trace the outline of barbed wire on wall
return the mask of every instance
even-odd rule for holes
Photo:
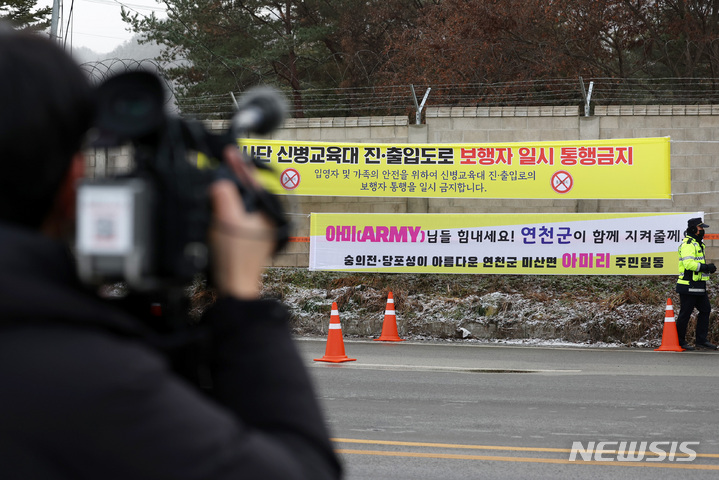
[[[297,92],[284,91],[293,101],[290,106],[290,117],[401,115],[413,115],[415,111],[413,92],[420,98],[431,88],[426,107],[439,107],[584,105],[587,93],[585,87],[592,84],[591,105],[642,105],[663,104],[670,105],[719,104],[719,78],[679,78],[623,79],[601,77],[597,78],[552,79],[489,83],[447,84],[430,85],[426,84],[339,88],[307,88]],[[212,95],[194,96],[175,96],[176,90],[171,82],[166,81],[170,97],[169,102],[176,105],[179,112],[190,117],[212,119],[230,118],[235,112],[234,94],[238,98],[243,92],[230,92]],[[97,83],[115,73],[141,68],[157,72],[161,77],[168,66],[154,60],[109,59],[81,64],[83,68]]]
[[[177,110],[177,103],[176,90],[174,84],[168,80],[164,72],[168,67],[167,62],[162,62],[152,59],[144,59],[140,60],[128,59],[113,58],[109,59],[87,62],[80,64],[80,68],[87,74],[92,84],[98,85],[110,77],[120,73],[142,70],[156,73],[163,82],[167,93],[166,100],[166,104],[169,110],[173,111]]]
[[[164,69],[161,63],[153,59],[148,59],[138,60],[130,59],[113,58],[108,59],[82,63],[80,66],[88,75],[93,83],[100,83],[113,75],[124,72],[139,70],[147,70],[160,74]]]
[[[427,107],[478,106],[535,106],[558,105],[584,105],[586,92],[583,87],[593,82],[592,105],[690,104],[719,104],[719,79],[707,78],[673,78],[639,79],[591,78],[582,80],[576,78],[490,83],[423,85],[413,85],[416,93],[420,98],[431,87]],[[415,111],[411,85],[383,86],[346,88],[308,88],[298,92],[300,101],[291,106],[290,113],[294,117],[392,115],[410,115]],[[225,95],[212,95],[180,98],[178,104],[179,110],[188,115],[205,115],[211,118],[226,118],[232,115],[234,106],[229,92]],[[232,92],[236,96],[242,92]]]

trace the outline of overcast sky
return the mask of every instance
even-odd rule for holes
[[[67,44],[76,47],[87,47],[98,53],[107,53],[131,38],[132,34],[126,30],[126,25],[121,19],[120,14],[122,5],[143,15],[149,15],[154,11],[156,15],[162,18],[164,14],[164,4],[160,4],[153,0],[61,0],[63,8],[62,19],[62,28],[63,38],[67,35]],[[52,6],[54,0],[38,0],[38,6]]]

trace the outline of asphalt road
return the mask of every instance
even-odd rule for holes
[[[718,478],[719,465],[719,352],[657,352],[641,349],[606,348],[600,349],[418,343],[345,342],[346,353],[358,361],[332,365],[312,360],[324,356],[325,339],[298,339],[298,346],[314,380],[336,447],[345,465],[347,480],[380,479],[578,479],[609,479]],[[577,442],[591,461],[569,461],[573,442]],[[639,453],[642,442],[668,442],[653,445],[656,452]],[[641,458],[639,462],[617,461],[629,455]],[[697,454],[693,460],[681,452]]]

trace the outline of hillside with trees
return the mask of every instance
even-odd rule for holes
[[[180,87],[180,101],[238,92],[258,83],[272,83],[284,89],[292,99],[294,116],[313,115],[313,109],[306,107],[308,93],[353,89],[384,88],[400,85],[454,85],[465,92],[460,101],[481,104],[487,85],[583,77],[613,78],[618,82],[635,79],[712,79],[712,89],[719,65],[719,2],[695,0],[373,0],[288,0],[282,1],[164,0],[169,16],[162,20],[123,11],[124,18],[142,38],[166,45],[163,61],[186,59],[190,63],[168,69],[167,73]],[[540,83],[535,88],[540,92],[549,88]]]

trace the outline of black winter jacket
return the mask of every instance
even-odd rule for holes
[[[286,326],[286,309],[272,301],[241,301],[229,298],[219,300],[203,320],[213,342],[209,359],[213,388],[207,393],[173,371],[162,351],[152,346],[155,333],[144,324],[85,291],[76,279],[73,261],[63,245],[33,233],[0,224],[0,476],[3,480],[84,479],[199,479],[308,479],[315,480],[340,478],[340,467],[330,443],[311,385]]]

